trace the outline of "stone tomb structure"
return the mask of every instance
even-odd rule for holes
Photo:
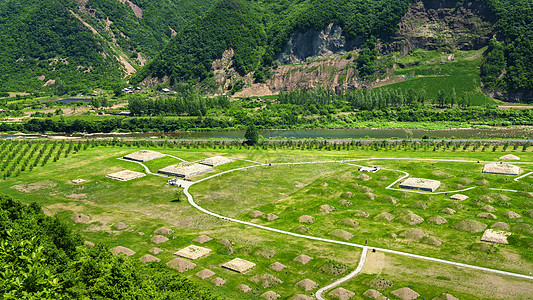
[[[429,192],[433,192],[440,187],[441,183],[440,181],[420,178],[408,178],[408,179],[402,182],[399,186],[401,188],[408,189],[425,191]]]
[[[194,163],[182,163],[180,164],[168,166],[162,169],[158,170],[158,173],[184,178],[188,178],[193,176],[202,174],[214,170],[212,167],[200,164]]]
[[[256,265],[255,263],[238,258],[236,258],[222,265],[222,267],[241,273],[242,273],[252,268]]]
[[[155,151],[147,150],[141,150],[136,152],[135,152],[125,156],[122,158],[135,161],[144,162],[160,158],[167,156],[163,154]]]
[[[519,175],[520,171],[519,167],[514,165],[502,163],[489,163],[491,164],[486,164],[483,169],[483,173],[493,174],[504,175]]]
[[[222,156],[215,156],[203,160],[199,163],[201,164],[209,166],[214,167],[228,163],[232,162],[232,159]]]
[[[143,177],[147,174],[129,170],[125,170],[123,171],[122,171],[106,175],[106,177],[114,180],[123,181],[123,182]]]
[[[174,255],[180,256],[186,258],[193,260],[195,260],[202,257],[210,254],[211,250],[207,248],[193,245],[190,245],[174,253]]]

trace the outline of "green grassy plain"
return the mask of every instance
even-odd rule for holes
[[[126,169],[143,172],[142,165],[116,159],[139,149],[152,149],[193,162],[216,154],[274,164],[225,174],[193,186],[190,191],[200,205],[217,213],[293,232],[299,225],[297,218],[305,214],[313,216],[317,222],[304,225],[310,227],[309,235],[338,239],[328,233],[339,228],[354,235],[350,242],[363,243],[367,240],[370,245],[526,274],[533,266],[532,246],[527,244],[533,236],[526,228],[533,221],[526,211],[533,208],[531,195],[524,193],[496,192],[487,188],[501,188],[533,191],[533,177],[527,177],[516,183],[511,177],[481,174],[482,163],[450,163],[429,161],[373,160],[351,163],[365,165],[376,165],[408,172],[414,176],[441,180],[444,184],[438,191],[472,186],[486,178],[489,184],[464,192],[470,199],[459,203],[448,199],[448,195],[423,195],[384,189],[403,174],[385,169],[369,176],[373,179],[366,181],[355,178],[360,174],[355,166],[339,163],[292,165],[273,165],[277,163],[387,157],[452,159],[497,161],[503,153],[513,153],[522,158],[521,162],[533,162],[531,150],[492,148],[474,151],[471,146],[466,151],[441,148],[433,152],[432,148],[372,150],[364,146],[354,150],[304,150],[285,148],[181,148],[117,146],[96,146],[62,157],[57,161],[0,181],[0,191],[28,203],[35,201],[41,205],[46,213],[55,215],[77,228],[88,241],[104,243],[110,247],[124,246],[136,251],[133,259],[138,259],[155,246],[166,251],[157,256],[165,263],[176,257],[173,252],[191,244],[196,235],[207,234],[215,239],[202,245],[214,251],[208,256],[194,261],[198,266],[184,274],[227,299],[257,299],[264,291],[273,290],[286,299],[297,293],[312,295],[294,286],[296,282],[308,278],[323,286],[343,276],[330,273],[328,266],[337,266],[347,274],[356,267],[361,252],[358,248],[305,240],[225,221],[202,213],[189,205],[177,188],[166,185],[166,179],[149,175],[125,183],[105,178],[106,174]],[[533,282],[452,267],[404,257],[388,255],[380,256],[371,252],[362,274],[342,286],[356,292],[358,299],[367,288],[373,288],[377,277],[393,281],[394,286],[382,290],[385,294],[397,288],[410,286],[428,300],[447,291],[462,299],[526,299],[533,288]],[[467,233],[451,227],[462,219],[472,219],[488,225],[501,221],[510,224],[511,230],[522,242],[479,248],[481,233]],[[391,223],[374,220],[374,216],[384,211],[399,217],[399,209],[407,209],[424,218],[440,215],[448,219],[448,223],[438,226],[425,222],[419,225],[406,225],[394,219]],[[408,228],[420,228],[444,243],[440,247],[391,237],[391,233],[400,234]],[[225,269],[220,266],[236,256],[257,263],[256,267],[242,275]],[[162,226],[176,230],[169,241],[158,246],[150,242],[154,230]],[[280,285],[265,287],[249,281],[252,276],[269,273],[283,281]],[[216,288],[210,279],[202,280],[193,275],[205,268],[211,269],[227,283]],[[199,179],[223,171],[254,164],[237,160],[191,180]],[[486,203],[495,206],[498,220],[488,220],[476,217]],[[176,159],[167,157],[146,163],[153,172],[165,165],[177,163]],[[248,214],[254,210],[277,214],[278,220],[252,219]],[[74,224],[71,218],[75,213],[82,213],[92,217],[89,224]],[[303,266],[291,261],[300,254],[307,254],[315,259]],[[279,262],[289,267],[279,273],[268,268],[273,262]],[[360,225],[354,228],[339,224],[345,218],[355,219]],[[244,295],[235,289],[240,284],[247,284],[254,290]],[[336,208],[331,214],[323,214],[319,207],[326,203]],[[502,214],[510,209],[523,217],[509,220]],[[371,214],[367,219],[354,217],[356,209]],[[447,206],[458,211],[453,215],[445,215],[440,212]],[[114,226],[121,221],[129,225],[128,229],[120,231]],[[479,286],[492,281],[494,288],[480,291]],[[216,242],[225,238],[235,244],[227,246]],[[88,181],[79,185],[70,182],[78,177]],[[533,165],[521,165],[523,172],[533,171]],[[395,206],[387,202],[387,195],[399,201]],[[351,201],[349,208],[340,204],[340,200]],[[270,258],[263,257],[266,252],[276,253]],[[463,177],[472,180],[471,184],[464,184]],[[375,195],[374,201],[366,194],[370,192]],[[428,204],[426,210],[419,203]]]

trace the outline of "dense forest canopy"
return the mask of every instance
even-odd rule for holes
[[[331,22],[342,27],[344,36],[348,39],[358,38],[369,41],[373,38],[385,44],[394,37],[398,29],[398,23],[413,1],[405,0],[386,1],[382,0],[329,0],[323,1],[313,0],[297,1],[285,0],[271,1],[223,0],[204,16],[197,19],[184,28],[152,62],[132,78],[135,83],[149,76],[158,77],[170,76],[172,84],[177,81],[189,81],[196,82],[209,79],[212,75],[211,64],[214,59],[220,58],[225,49],[234,49],[233,65],[238,73],[243,75],[251,71],[256,71],[256,80],[262,81],[291,35],[296,31],[304,32],[309,29],[320,30]],[[495,41],[485,55],[481,74],[488,90],[533,90],[533,48],[532,44],[533,30],[533,0],[487,0],[491,20],[496,20],[495,29]],[[377,71],[370,62],[378,57],[374,47],[379,47],[379,43],[372,42],[363,44],[365,51],[358,62],[362,78]],[[446,5],[461,5],[465,3],[479,1],[453,0],[446,1]],[[429,6],[440,7],[439,1],[423,1]]]
[[[83,246],[81,236],[60,220],[45,215],[36,202],[28,206],[7,196],[0,195],[0,264],[2,268],[0,275],[0,294],[6,299],[172,299],[217,299],[208,290],[199,287],[181,275],[169,270],[161,263],[144,264],[124,256],[115,256],[102,243],[92,247]]]
[[[138,17],[128,5],[116,0],[89,0],[85,2],[73,0],[5,0],[0,2],[0,81],[0,91],[32,91],[40,89],[51,89],[62,94],[102,86],[111,87],[113,82],[122,84],[123,66],[116,60],[119,55],[134,65],[143,63],[137,60],[139,54],[145,59],[149,59],[161,51],[172,35],[172,30],[181,30],[189,20],[201,15],[213,4],[214,0],[183,0],[177,1],[155,0],[150,1],[138,0],[130,1],[142,11],[142,18]],[[74,14],[83,19],[85,26]],[[96,33],[87,27],[92,26]]]

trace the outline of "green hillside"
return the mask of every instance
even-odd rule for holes
[[[365,0],[361,1],[339,0],[317,1],[292,1],[286,0],[272,1],[223,0],[206,14],[188,25],[172,40],[161,54],[133,77],[133,82],[138,82],[149,76],[158,78],[169,77],[171,86],[175,82],[211,82],[213,75],[211,68],[213,60],[220,58],[226,49],[234,49],[233,66],[241,76],[255,70],[254,77],[256,82],[261,82],[270,76],[270,68],[275,65],[275,60],[292,34],[297,31],[304,32],[309,29],[320,30],[330,23],[338,24],[342,27],[344,36],[349,40],[360,38],[368,42],[361,44],[362,51],[357,59],[357,66],[361,78],[375,78],[372,74],[380,71],[372,64],[379,56],[378,50],[386,52],[387,46],[393,42],[400,21],[413,1],[403,0],[388,1],[380,0]],[[424,0],[424,4],[428,7],[449,6],[453,15],[454,9],[476,4],[487,8],[481,12],[488,21],[495,22],[493,29],[494,41],[482,59],[481,75],[487,91],[525,91],[533,89],[532,57],[533,13],[532,0],[508,1],[504,0],[472,1],[436,1]],[[440,45],[444,52],[450,49],[449,45]],[[415,18],[411,22],[419,22]],[[495,43],[501,46],[495,48]]]
[[[134,0],[130,2],[136,6],[137,14],[129,4],[124,4],[117,0],[91,0],[84,2],[72,0],[6,0],[0,2],[0,82],[0,91],[34,91],[40,89],[51,89],[60,93],[74,93],[100,86],[112,86],[114,82],[119,84],[124,76],[124,66],[116,59],[120,57],[135,69],[160,51],[170,38],[173,30],[180,30],[188,21],[204,13],[214,1],[210,0],[154,1]]]

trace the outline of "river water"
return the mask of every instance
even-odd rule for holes
[[[477,129],[473,128],[459,129],[430,130],[420,129],[377,129],[369,128],[347,129],[319,129],[297,130],[264,130],[259,132],[264,138],[277,139],[350,139],[418,139],[424,138],[447,139],[533,139],[533,127],[493,127],[495,128]],[[18,134],[14,135],[1,135],[0,138],[19,139],[105,139],[113,138],[132,139],[158,139],[162,138],[177,139],[242,139],[244,136],[244,131],[208,131],[204,132],[188,132],[160,133],[113,133],[79,134],[66,135],[56,134],[41,135],[37,134],[33,135]]]

